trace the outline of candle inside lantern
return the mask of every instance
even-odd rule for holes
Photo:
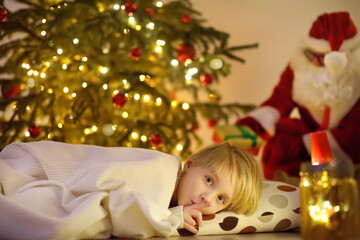
[[[322,131],[324,132],[315,132],[311,133],[311,159],[312,165],[317,165],[322,164],[326,162],[330,162],[334,160],[333,156],[327,136],[326,132]]]

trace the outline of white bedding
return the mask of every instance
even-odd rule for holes
[[[175,184],[180,161],[177,157],[156,151],[133,148],[108,148],[84,145],[74,145],[48,141],[25,143],[13,143],[9,145],[0,152],[0,210],[0,239],[67,239],[123,237],[136,237],[169,236],[175,233],[178,226],[182,224],[182,216],[170,211],[168,207]]]

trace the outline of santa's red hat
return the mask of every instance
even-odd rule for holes
[[[354,46],[359,42],[359,38],[357,32],[356,26],[351,19],[348,12],[336,12],[334,13],[326,13],[318,17],[310,29],[308,37],[305,39],[308,47],[315,51],[323,53],[333,51],[340,51],[352,48]]]

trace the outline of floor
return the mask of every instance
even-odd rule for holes
[[[299,230],[294,230],[296,231],[277,232],[265,233],[261,233],[239,234],[218,235],[206,236],[205,235],[199,236],[192,236],[172,237],[164,238],[158,237],[148,238],[145,240],[201,240],[265,240],[263,239],[270,240],[301,240],[301,236]]]

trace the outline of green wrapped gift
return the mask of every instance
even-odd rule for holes
[[[231,145],[236,146],[240,148],[252,148],[259,147],[263,144],[263,140],[259,137],[256,134],[253,130],[246,126],[230,125],[216,125],[214,128],[214,141],[217,142],[221,142],[226,141]]]

